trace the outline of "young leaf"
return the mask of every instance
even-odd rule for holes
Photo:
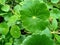
[[[58,19],[60,18],[60,10],[56,8],[54,8],[54,9],[50,11],[51,18],[52,17]]]
[[[52,3],[58,3],[60,1],[58,0],[51,0]]]
[[[9,5],[5,5],[3,6],[2,6],[1,10],[7,12],[10,10],[10,6]]]
[[[34,35],[28,36],[23,42],[21,45],[54,45],[54,42],[49,38],[45,35],[36,34]]]
[[[56,40],[60,43],[60,36],[59,35],[55,35]]]
[[[14,7],[14,11],[19,14],[20,14],[21,7],[19,6],[21,5],[17,5]]]
[[[53,31],[54,29],[55,31],[58,27],[58,23],[56,19],[53,19],[52,24]]]
[[[7,35],[8,31],[9,33],[9,28],[7,24],[5,23],[1,23],[0,26],[0,33],[4,35]]]
[[[9,25],[7,26],[11,26],[15,24],[18,19],[19,21],[19,16],[18,15],[14,15],[10,17],[7,24]]]
[[[6,1],[7,0],[0,0],[0,4],[4,5]]]
[[[20,29],[17,25],[13,25],[11,28],[10,33],[11,34],[13,38],[19,38],[21,34]]]
[[[49,29],[50,28],[47,28],[41,32],[41,35],[45,34],[47,36],[51,38],[52,37],[51,32]]]
[[[23,35],[18,39],[14,39],[14,45],[21,45],[21,44],[24,40],[26,37],[27,36]]]

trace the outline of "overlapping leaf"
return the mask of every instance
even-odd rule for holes
[[[54,8],[54,9],[50,11],[51,18],[52,17],[58,19],[60,18],[60,10],[59,10],[56,8]]]
[[[47,36],[51,38],[52,37],[51,30],[50,32],[49,28],[47,28],[41,32],[41,35],[45,34]]]
[[[7,24],[9,25],[7,26],[11,26],[15,24],[18,19],[19,21],[19,16],[18,15],[14,15],[10,17]]]
[[[36,35],[29,36],[25,39],[21,45],[54,45],[54,42],[49,38],[45,35],[35,34]]]
[[[0,0],[0,4],[3,4],[4,5],[6,1],[7,0]]]

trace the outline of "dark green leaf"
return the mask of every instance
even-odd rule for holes
[[[23,42],[21,45],[54,45],[54,42],[49,38],[45,35],[35,34],[37,35],[32,35],[27,37]]]

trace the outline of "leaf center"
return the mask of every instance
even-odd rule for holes
[[[32,16],[32,19],[36,19],[36,16]]]

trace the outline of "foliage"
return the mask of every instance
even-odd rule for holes
[[[60,0],[0,0],[0,45],[60,45]]]

